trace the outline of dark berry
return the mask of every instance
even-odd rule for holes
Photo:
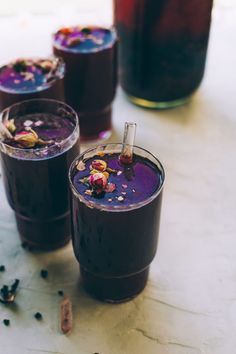
[[[0,272],[4,272],[5,271],[5,267],[6,266],[2,265],[0,267]]]
[[[39,312],[38,312],[34,314],[34,316],[37,320],[41,320],[42,318],[42,314]]]
[[[48,277],[48,271],[44,269],[42,269],[40,273],[42,278],[44,278],[44,279]]]
[[[86,27],[85,27],[80,31],[84,34],[87,35],[91,34],[91,29],[90,29]]]
[[[3,322],[5,326],[9,326],[10,324],[10,320],[8,319],[4,319]]]

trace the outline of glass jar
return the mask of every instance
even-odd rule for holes
[[[159,109],[178,106],[186,102],[191,96],[201,83],[204,73],[211,18],[212,0],[114,0],[114,16],[120,42],[119,46],[120,76],[121,85],[133,103],[146,107]]]

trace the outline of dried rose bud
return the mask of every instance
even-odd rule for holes
[[[98,189],[104,190],[107,184],[107,179],[104,175],[104,174],[99,172],[89,176],[88,179],[89,183],[93,188]]]
[[[11,119],[6,121],[5,120],[4,125],[5,125],[9,132],[14,133],[16,129],[16,127],[14,123],[14,119]]]
[[[46,73],[50,72],[53,66],[52,62],[49,60],[43,60],[39,62],[39,66],[43,73]]]
[[[65,27],[61,29],[58,31],[59,34],[68,35],[72,33],[73,31],[73,29],[68,27]]]
[[[81,38],[77,37],[73,38],[69,38],[67,41],[67,43],[68,47],[72,47],[76,46],[81,43]]]
[[[92,161],[92,165],[91,163],[92,168],[96,170],[101,172],[105,171],[107,167],[107,163],[105,161],[96,159],[97,160]]]
[[[95,174],[101,172],[95,169],[91,169],[93,170],[90,170],[90,174]],[[92,167],[91,166],[91,168],[92,168]]]
[[[107,171],[103,171],[105,172],[102,172],[104,176],[108,179],[109,177],[109,173]]]
[[[23,147],[30,148],[34,147],[38,142],[39,140],[37,133],[31,129],[30,131],[23,131],[15,135],[14,140],[22,145]]]

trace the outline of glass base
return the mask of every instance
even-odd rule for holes
[[[153,109],[165,109],[174,108],[182,105],[186,103],[191,99],[192,95],[190,95],[186,97],[171,101],[167,101],[161,102],[151,101],[133,96],[126,93],[127,96],[130,101],[136,105],[139,106],[146,108]]]
[[[69,242],[71,238],[70,221],[70,213],[67,213],[57,218],[46,220],[34,220],[23,216],[19,214],[15,213],[16,221],[21,240],[31,247],[36,250],[48,251],[53,250],[60,248],[64,246]]]
[[[128,301],[132,299],[138,295],[145,287],[147,283],[149,271],[149,266],[140,272],[132,275],[120,277],[101,277],[88,271],[84,268],[80,266],[80,271],[84,287],[87,292],[92,296],[96,298],[105,302],[114,303],[119,303]]]

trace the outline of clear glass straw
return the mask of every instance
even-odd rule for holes
[[[135,139],[136,129],[136,123],[132,122],[125,122],[125,126],[123,140],[123,145],[122,150],[120,155],[120,159],[121,163],[126,164],[131,164],[133,160],[133,147]]]

